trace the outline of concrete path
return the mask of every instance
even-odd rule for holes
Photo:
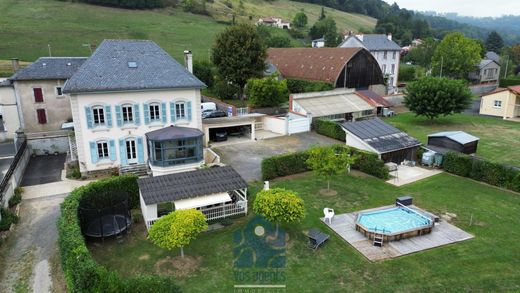
[[[280,154],[306,150],[315,145],[319,144],[323,145],[342,144],[342,142],[311,132],[299,134],[249,142],[212,148],[221,158],[221,162],[225,164],[230,165],[247,181],[261,180],[261,161],[265,158]]]
[[[52,292],[51,259],[57,251],[57,234],[56,221],[60,212],[60,205],[68,193],[76,187],[90,183],[86,181],[75,181],[62,178],[63,181],[39,185],[24,187],[23,199],[20,208],[20,221],[13,233],[9,236],[13,242],[7,255],[6,263],[1,266],[5,270],[3,278],[0,282],[0,292],[23,292],[27,291],[34,292]]]

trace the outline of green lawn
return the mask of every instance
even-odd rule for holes
[[[442,174],[414,184],[399,188],[387,184],[377,179],[363,175],[336,177],[331,186],[339,192],[336,197],[322,197],[318,191],[326,186],[325,182],[307,173],[288,180],[273,181],[271,186],[288,188],[297,191],[305,201],[307,215],[303,222],[285,227],[288,232],[286,278],[287,292],[361,292],[396,292],[453,291],[499,292],[520,290],[520,275],[517,268],[520,261],[519,228],[520,196],[471,181],[446,174]],[[319,219],[324,207],[333,207],[338,214],[391,204],[397,195],[412,194],[416,205],[436,213],[454,212],[458,218],[452,223],[474,235],[475,239],[382,262],[371,263],[345,242],[322,224]],[[224,229],[203,234],[184,250],[187,255],[199,259],[200,265],[190,275],[177,278],[180,286],[188,292],[232,291],[234,283],[232,247],[233,243],[233,232],[244,227],[246,221],[254,215],[236,220],[233,225]],[[122,244],[110,241],[90,246],[96,260],[126,276],[141,273],[156,273],[156,262],[168,256],[177,256],[179,251],[169,252],[156,248],[144,238],[144,228],[135,228]],[[312,227],[317,227],[332,235],[330,241],[314,253],[306,247],[306,238],[301,232]],[[250,190],[254,194],[260,186],[253,186]],[[474,225],[469,225],[472,216]]]
[[[465,131],[480,138],[477,152],[477,156],[493,161],[520,166],[520,134],[520,122],[505,121],[499,118],[495,118],[482,116],[461,114],[445,117],[437,119],[432,122],[425,118],[419,117],[415,117],[413,113],[404,113],[387,119],[387,121],[418,139],[423,143],[427,143],[427,135],[433,133],[441,131],[460,130]]]

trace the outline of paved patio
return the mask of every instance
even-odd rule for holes
[[[397,171],[390,172],[390,174],[393,178],[387,181],[386,182],[396,186],[400,186],[415,182],[438,174],[444,171],[437,169],[427,169],[420,167],[412,167],[403,165],[399,165]]]
[[[389,208],[395,206],[385,206],[380,208],[361,211],[353,213],[335,215],[331,224],[324,222],[324,218],[320,218],[324,223],[363,255],[370,261],[376,261],[389,259],[429,249],[470,239],[474,236],[443,220],[435,225],[432,232],[429,234],[414,237],[398,241],[385,242],[383,247],[377,247],[366,237],[355,229],[355,221],[359,213]],[[412,205],[414,209],[422,210]]]

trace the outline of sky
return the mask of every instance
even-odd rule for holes
[[[520,0],[500,0],[496,1],[482,0],[383,0],[391,4],[395,2],[402,8],[405,8],[409,10],[426,11],[434,11],[442,13],[447,12],[455,12],[460,15],[481,17],[488,16],[492,16],[492,17],[504,15],[520,15]]]

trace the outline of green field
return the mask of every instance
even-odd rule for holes
[[[423,143],[427,143],[427,135],[437,132],[444,131],[453,131],[458,130],[465,131],[480,138],[477,152],[477,156],[496,162],[500,162],[516,166],[520,166],[520,134],[520,123],[511,121],[505,121],[499,118],[495,118],[483,116],[460,114],[441,118],[430,121],[425,118],[415,117],[413,113],[404,113],[387,119],[388,122],[418,139]]]
[[[395,187],[375,178],[357,173],[356,176],[337,176],[331,183],[331,187],[338,191],[338,196],[326,197],[319,195],[319,190],[326,187],[326,182],[309,174],[294,176],[290,179],[272,181],[272,186],[295,190],[305,200],[306,217],[302,223],[285,226],[288,236],[285,269],[287,292],[511,292],[520,290],[520,276],[517,265],[520,261],[519,228],[520,196],[466,179],[443,174],[400,188]],[[333,207],[337,214],[392,204],[396,196],[411,194],[417,206],[438,214],[449,213],[457,214],[453,224],[474,235],[474,239],[382,262],[371,263],[347,243],[337,236],[320,221],[323,207]],[[127,276],[142,273],[161,273],[175,276],[183,290],[189,292],[232,292],[234,283],[233,252],[233,232],[244,227],[246,221],[252,218],[251,214],[246,218],[234,219],[234,224],[221,230],[204,233],[184,250],[189,260],[183,263],[179,261],[178,252],[159,249],[146,240],[144,228],[136,227],[120,244],[115,241],[98,242],[89,246],[96,260],[107,267]],[[316,252],[308,250],[303,232],[315,226],[331,235],[331,239]],[[259,188],[258,184],[250,189],[253,195]]]
[[[244,1],[244,9],[239,9],[238,1],[231,1],[235,4],[231,10],[225,6],[218,0],[207,6],[211,16],[202,16],[184,12],[180,9],[133,10],[113,8],[52,0],[1,0],[0,5],[0,60],[7,60],[16,57],[26,61],[33,61],[39,57],[49,55],[49,44],[53,56],[88,56],[91,52],[83,44],[98,44],[104,39],[110,38],[149,39],[153,40],[178,60],[182,60],[182,53],[186,48],[193,51],[195,60],[209,59],[209,51],[216,35],[227,26],[221,22],[231,22],[233,13],[237,14],[237,22],[253,22],[260,16],[280,15],[289,19],[302,8],[308,13],[311,23],[316,19],[321,7],[317,5],[280,0],[272,2],[256,1]],[[373,28],[376,20],[367,16],[350,14],[328,9],[327,14],[335,18],[340,32],[346,29]]]

